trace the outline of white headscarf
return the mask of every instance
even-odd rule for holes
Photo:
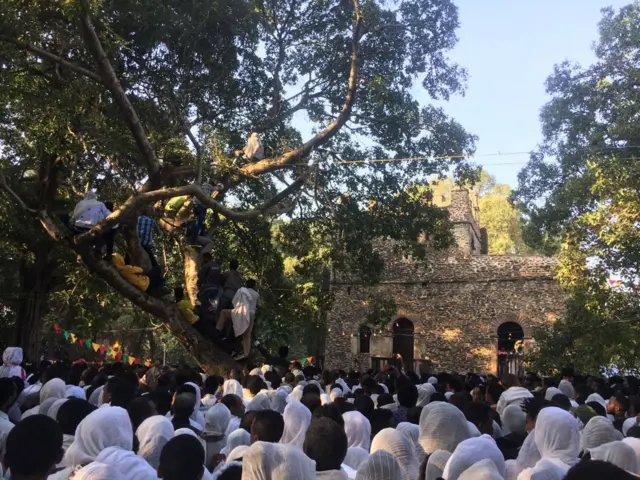
[[[50,409],[53,405],[55,403],[59,400],[61,400],[62,399],[52,398],[48,398],[43,402],[39,405],[39,409],[38,414],[43,415],[48,415],[48,413]]]
[[[601,416],[597,416],[590,419],[585,426],[583,430],[580,445],[581,451],[590,450],[604,444],[615,441],[619,441],[623,439],[622,434],[616,430],[610,420]]]
[[[253,411],[257,411],[270,410],[271,408],[271,398],[265,393],[258,393],[248,404],[246,408],[247,412]]]
[[[57,415],[60,408],[68,399],[64,398],[66,399],[61,399],[55,400],[55,401],[47,411],[47,415],[54,420],[57,420]]]
[[[348,449],[343,463],[355,470],[357,470],[361,463],[365,461],[369,457],[369,453],[364,449],[360,447],[349,447]]]
[[[515,480],[517,477],[523,470],[532,468],[542,459],[535,443],[535,430],[532,430],[526,437],[522,446],[519,451],[518,456],[516,460],[506,460],[506,466],[505,479],[510,480]]]
[[[551,401],[554,396],[558,394],[562,394],[562,391],[555,387],[549,387],[546,391],[545,396],[545,400],[550,401]]]
[[[601,395],[597,393],[593,393],[588,396],[585,402],[585,403],[596,402],[602,405],[605,409],[606,411],[607,407],[607,402]]]
[[[520,406],[512,404],[506,407],[501,416],[502,424],[502,431],[503,437],[512,433],[525,434],[526,432],[526,415]]]
[[[3,364],[0,368],[0,378],[10,378],[15,376],[25,380],[25,372],[21,365],[23,358],[23,350],[19,347],[7,347],[4,351],[2,356]]]
[[[231,452],[236,448],[240,446],[249,446],[251,443],[250,434],[246,430],[242,429],[238,429],[230,434],[227,439],[226,447],[222,449],[221,453],[225,455]]]
[[[42,387],[39,394],[40,400],[40,404],[43,404],[46,400],[50,398],[59,399],[67,398],[67,393],[66,386],[64,381],[58,378],[55,378],[50,380],[45,384]]]
[[[482,436],[465,440],[458,445],[447,463],[443,472],[443,477],[447,480],[457,480],[463,472],[481,460],[488,459],[494,463],[500,475],[504,476],[505,470],[505,461],[501,452],[498,448],[494,440],[488,435],[482,435]]]
[[[280,387],[276,392],[271,399],[271,408],[276,411],[282,414],[287,404],[288,394],[286,390]]]
[[[284,411],[283,417],[284,421],[284,429],[282,437],[280,441],[281,444],[289,444],[302,450],[306,434],[308,428],[311,420],[311,412],[305,405],[294,399],[290,398],[289,402]]]
[[[427,380],[427,384],[428,383],[432,385],[436,385],[438,382],[437,378],[432,376]]]
[[[69,480],[119,480],[119,474],[112,466],[97,462],[92,462],[77,471]]]
[[[240,445],[232,450],[228,455],[225,462],[227,463],[237,461],[237,460],[242,458],[247,451],[251,448],[247,445]]]
[[[249,137],[247,144],[243,150],[244,157],[248,160],[260,160],[264,158],[264,148],[261,142],[257,132],[253,132]]]
[[[195,393],[196,399],[194,405],[194,410],[190,417],[198,426],[199,430],[203,430],[205,423],[204,414],[199,410],[201,406],[201,390],[199,386],[192,382],[185,382],[185,385],[189,385],[195,389]]]
[[[469,430],[467,420],[458,408],[448,403],[442,402],[431,403],[424,407],[421,413],[419,426],[420,430],[419,443],[427,454],[440,450],[452,452],[460,442],[469,438]]]
[[[315,462],[308,458],[300,449],[290,445],[277,444],[264,442],[255,442],[243,455],[243,465],[242,480],[291,480],[312,479],[316,477]]]
[[[122,449],[117,447],[110,447],[103,450],[96,459],[97,462],[104,463],[111,466],[118,471],[120,478],[125,478],[128,480],[157,480],[157,471],[148,464],[145,460],[131,451]]]
[[[90,191],[85,194],[84,198],[77,203],[74,209],[73,216],[72,214],[74,220],[78,219],[83,213],[92,208],[102,205],[102,202],[98,201],[96,193],[92,191]]]
[[[431,396],[435,393],[435,389],[432,384],[426,383],[417,387],[418,391],[418,399],[416,405],[418,407],[423,407],[429,403]]]
[[[243,399],[243,390],[241,385],[238,381],[234,379],[230,379],[225,381],[223,385],[223,396],[233,394],[237,396],[241,399]]]
[[[67,397],[71,397],[78,398],[84,400],[86,400],[86,393],[84,389],[78,386],[72,385],[67,385]]]
[[[630,417],[625,420],[622,427],[622,432],[624,436],[626,436],[629,429],[637,424],[637,417]]]
[[[636,476],[640,471],[640,460],[631,446],[623,441],[615,441],[597,447],[590,450],[592,460],[599,460],[611,463]]]
[[[161,451],[170,439],[174,438],[174,429],[172,423],[166,417],[159,415],[155,415],[144,420],[139,426],[136,433],[139,442],[138,455],[147,461],[152,468],[157,469],[159,464]]]
[[[349,447],[360,447],[368,451],[369,451],[371,440],[371,425],[369,420],[361,413],[357,411],[350,411],[343,414],[345,432],[347,436]]]
[[[575,397],[575,391],[573,386],[569,381],[565,380],[561,380],[558,386],[558,389],[572,401]]]
[[[396,459],[392,455],[385,451],[377,451],[361,464],[357,471],[356,480],[406,480],[406,474]]]
[[[297,385],[292,391],[289,395],[289,397],[294,399],[300,401],[303,395],[303,388],[305,388],[301,385]]]
[[[321,405],[326,405],[332,403],[332,399],[331,398],[328,394],[324,393],[323,392],[320,396],[321,401]]]
[[[378,433],[373,439],[370,450],[372,454],[378,451],[385,451],[394,456],[406,473],[407,480],[417,480],[419,473],[419,469],[420,465],[415,454],[415,448],[413,442],[405,435],[396,429],[390,428],[385,428]]]
[[[98,386],[92,393],[89,398],[89,403],[93,405],[98,407],[102,405],[103,403],[103,398],[102,394],[104,387],[105,386]]]
[[[205,426],[202,434],[209,435],[220,436],[225,435],[231,419],[231,414],[228,408],[224,404],[220,403],[209,408],[206,413],[205,418]]]
[[[536,421],[536,427],[532,433],[535,435],[535,441],[542,459],[532,468],[526,469],[518,476],[518,480],[525,480],[543,478],[556,479],[561,480],[572,465],[577,464],[580,447],[580,435],[576,419],[569,413],[557,407],[548,407],[541,410]]]
[[[65,454],[62,465],[73,467],[93,462],[101,452],[109,447],[117,447],[124,450],[131,450],[133,446],[133,434],[132,425],[127,411],[119,407],[104,407],[93,411],[79,423],[73,442]]]
[[[195,438],[200,439],[199,437],[192,429],[188,428],[180,428],[174,431],[174,437],[176,437],[180,435],[189,435],[195,437]]]
[[[489,459],[485,459],[476,463],[462,473],[458,478],[458,480],[504,480],[504,477],[500,473],[495,465],[495,463]]]
[[[332,389],[329,396],[331,401],[332,402],[336,402],[334,401],[338,398],[343,398],[344,396],[343,392],[341,389],[337,388],[333,389]]]
[[[416,456],[420,464],[423,462],[426,455],[422,447],[419,442],[419,433],[420,431],[419,426],[408,422],[400,422],[396,428],[399,431],[407,436],[412,442],[414,446],[415,450]]]
[[[448,461],[452,454],[450,452],[442,450],[437,450],[430,455],[427,464],[425,474],[425,480],[436,480],[439,478],[441,478],[445,467]]]

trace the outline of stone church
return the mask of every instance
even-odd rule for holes
[[[450,204],[446,207],[453,223],[457,247],[432,259],[427,267],[392,253],[390,248],[382,249],[386,264],[382,282],[373,287],[341,282],[335,271],[330,284],[336,299],[329,314],[325,353],[325,367],[330,369],[379,368],[400,353],[406,369],[418,372],[447,371],[489,373],[520,372],[528,349],[532,348],[531,331],[537,325],[553,321],[563,312],[566,296],[554,279],[555,258],[542,256],[488,255],[487,234],[479,225],[480,212],[472,194],[467,189],[452,191]],[[374,330],[365,325],[367,305],[371,298],[390,295],[395,299],[397,311],[385,328]]]

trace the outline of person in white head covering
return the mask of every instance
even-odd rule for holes
[[[243,399],[243,389],[241,385],[237,380],[233,379],[229,379],[224,382],[223,387],[223,396],[231,394],[237,395],[241,399]]]
[[[99,386],[92,392],[89,398],[89,403],[90,403],[95,406],[100,407],[103,403],[103,397],[102,393],[103,393],[104,386]]]
[[[92,462],[78,470],[69,480],[119,480],[119,474],[112,466],[97,462]]]
[[[423,407],[427,405],[430,401],[431,396],[435,393],[435,389],[432,384],[426,382],[426,384],[418,386],[418,400],[416,404],[417,407]]]
[[[523,387],[521,387],[517,376],[510,374],[503,380],[503,385],[506,389],[500,396],[497,403],[496,410],[499,415],[501,415],[506,407],[511,404],[515,404],[522,405],[523,401],[528,398],[532,398],[533,396],[529,390]]]
[[[640,472],[640,459],[636,454],[633,448],[628,444],[623,441],[614,441],[589,450],[592,460],[599,460],[611,463],[636,476]]]
[[[576,419],[569,413],[557,407],[548,407],[541,410],[536,421],[536,428],[534,429],[535,441],[542,459],[532,468],[526,469],[517,476],[518,480],[527,480],[541,478],[549,478],[549,480],[562,480],[571,466],[577,463],[580,446],[580,435]]]
[[[331,396],[325,393],[322,393],[320,396],[321,401],[321,405],[326,405],[332,403]]]
[[[606,412],[608,405],[608,404],[606,400],[599,394],[598,393],[594,393],[589,395],[586,399],[585,403],[587,404],[591,402],[596,402],[601,404],[605,409]]]
[[[174,429],[172,424],[165,416],[156,415],[146,419],[141,423],[136,432],[136,436],[139,442],[138,455],[147,461],[152,468],[157,469],[160,460],[160,456],[162,449],[170,439],[174,437]]]
[[[195,391],[196,400],[195,401],[193,414],[191,415],[191,419],[198,425],[201,431],[204,427],[205,423],[204,414],[200,411],[201,403],[201,390],[199,386],[194,383],[190,382],[186,382],[185,385],[191,386]]]
[[[331,402],[335,402],[337,398],[343,398],[344,396],[343,391],[339,388],[334,388],[333,390],[332,388],[330,395],[329,395]]]
[[[303,395],[303,388],[305,388],[301,385],[297,385],[292,391],[289,397],[294,399],[300,401]]]
[[[261,142],[257,132],[252,132],[249,137],[246,145],[241,152],[245,159],[250,161],[255,160],[262,160],[264,157],[264,148]],[[236,152],[237,154],[240,152]]]
[[[519,452],[516,460],[506,460],[506,468],[505,479],[510,480],[515,480],[517,477],[523,470],[534,467],[541,457],[535,442],[535,428],[527,436]]]
[[[463,472],[481,460],[488,459],[492,461],[495,465],[499,474],[504,477],[505,469],[505,461],[503,456],[493,439],[487,435],[482,436],[465,440],[458,445],[452,455],[447,462],[442,475],[445,480],[457,480]]]
[[[625,437],[627,436],[627,433],[629,429],[637,424],[637,417],[630,417],[625,420],[622,426],[622,432]]]
[[[40,401],[38,405],[28,410],[22,414],[22,419],[35,414],[47,414],[47,411],[56,400],[59,399],[67,398],[65,382],[59,378],[55,378],[50,380],[40,389],[39,396]],[[43,411],[41,412],[40,408],[44,403]],[[46,401],[53,398],[53,401]]]
[[[25,371],[21,366],[23,359],[23,350],[19,347],[8,347],[4,350],[2,358],[3,363],[0,367],[0,378],[10,378],[15,376],[25,381],[26,377]]]
[[[297,400],[290,398],[289,402],[284,411],[283,417],[284,421],[284,431],[280,443],[283,444],[288,444],[298,448],[302,449],[305,438],[306,432],[309,426],[311,419],[311,413],[309,409]]]
[[[436,385],[438,382],[437,378],[432,376],[428,378],[427,383],[431,384],[432,385]]]
[[[437,480],[442,477],[445,466],[452,454],[450,452],[442,450],[437,450],[430,455],[426,465],[425,474],[425,480]]]
[[[369,420],[361,413],[357,411],[350,411],[343,414],[345,432],[347,436],[349,447],[360,447],[368,451],[369,451],[371,440],[371,425]]]
[[[357,471],[356,480],[406,480],[406,473],[402,468],[396,459],[392,455],[385,451],[378,451],[368,457],[360,466]]]
[[[67,385],[67,397],[71,397],[80,398],[78,399],[86,400],[86,393],[83,388],[73,385]]]
[[[463,472],[458,478],[458,480],[504,480],[504,477],[499,472],[494,462],[489,459],[485,459],[476,463]]]
[[[287,404],[288,394],[286,390],[280,387],[271,398],[271,407],[273,410],[283,414]]]
[[[264,378],[264,372],[259,368],[254,368],[249,372],[249,376],[259,376],[263,378]]]
[[[590,450],[604,444],[616,441],[624,439],[621,433],[615,429],[611,421],[605,417],[597,416],[590,419],[583,429],[580,443],[580,447],[582,451]]]
[[[109,465],[116,469],[120,478],[125,478],[128,480],[157,480],[158,476],[156,470],[149,465],[145,460],[130,450],[125,450],[118,447],[107,447],[96,457],[96,461]]]
[[[39,409],[37,413],[41,415],[48,415],[49,410],[53,405],[55,403],[61,399],[53,398],[49,398],[39,405]]]
[[[453,452],[460,442],[470,437],[468,423],[462,412],[456,407],[448,403],[442,402],[431,403],[424,407],[421,413],[419,426],[420,430],[419,442],[426,454],[429,454],[438,450],[442,450]]]
[[[628,437],[623,440],[623,442],[624,442],[633,448],[636,453],[639,459],[640,457],[640,439],[632,437]]]
[[[66,480],[71,472],[77,467],[94,461],[107,447],[115,447],[127,451],[131,451],[133,446],[133,434],[132,425],[127,411],[119,407],[106,407],[95,410],[82,420],[76,430],[73,442],[67,450],[60,465],[64,469],[50,476],[49,480]]]
[[[356,471],[361,464],[369,457],[369,453],[364,449],[360,447],[350,447],[347,449],[347,453],[344,460],[344,464],[350,467]]]
[[[391,428],[387,428],[380,431],[373,439],[370,451],[372,454],[380,450],[385,451],[393,455],[406,473],[406,480],[417,480],[419,473],[420,464],[415,454],[415,448],[412,441],[405,435],[396,429]]]
[[[550,401],[552,400],[554,396],[558,394],[562,394],[562,393],[558,388],[554,387],[548,387],[545,393],[545,400]]]
[[[559,382],[558,388],[560,392],[567,396],[570,400],[574,400],[575,398],[575,390],[572,384],[568,381],[563,379]]]
[[[255,411],[270,410],[272,401],[270,397],[265,393],[259,393],[252,399],[251,399],[247,405],[246,410],[247,412],[251,411]]]
[[[227,455],[236,448],[240,446],[250,446],[251,442],[250,434],[246,430],[242,429],[238,429],[232,433],[228,436],[226,446],[222,449],[220,453]]]
[[[55,401],[47,411],[47,415],[51,418],[55,420],[57,420],[57,415],[60,408],[68,399],[66,398],[64,399],[59,399],[55,400]]]
[[[220,403],[209,408],[205,416],[205,427],[202,433],[202,438],[206,441],[205,454],[205,465],[210,465],[212,459],[216,455],[225,447],[227,443],[226,432],[231,418],[231,414],[229,410],[224,404]]]
[[[225,461],[227,463],[236,461],[242,458],[246,452],[247,452],[250,447],[249,445],[240,445],[233,449],[228,455]]]
[[[192,429],[188,428],[179,428],[174,431],[174,437],[181,435],[189,435],[199,439],[199,436]]]
[[[316,479],[315,463],[304,454],[302,450],[291,445],[287,445],[262,442],[255,442],[243,455],[243,463],[242,480],[293,480]]]
[[[422,447],[419,442],[419,436],[420,430],[419,426],[408,422],[400,422],[396,428],[399,431],[407,436],[412,442],[414,444],[416,456],[420,464],[422,463],[426,455]]]
[[[502,425],[502,434],[505,436],[514,433],[525,435],[526,433],[526,415],[520,406],[516,405],[510,405],[505,408],[501,417]]]

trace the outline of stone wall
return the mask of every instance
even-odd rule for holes
[[[540,256],[472,256],[467,258],[447,257],[425,269],[408,261],[389,261],[383,282],[373,287],[365,287],[336,282],[332,286],[336,301],[328,317],[328,330],[325,360],[326,368],[367,368],[370,364],[370,355],[358,354],[356,338],[351,337],[366,320],[366,312],[371,299],[383,295],[392,295],[399,309],[391,323],[398,318],[408,318],[415,326],[414,359],[428,360],[438,369],[461,371],[497,372],[497,328],[504,322],[512,321],[521,325],[526,339],[530,338],[533,327],[553,320],[562,314],[566,297],[552,277],[557,259]],[[381,338],[372,338],[372,352],[377,349],[377,356],[384,357],[380,352],[392,348],[392,338],[385,333]]]

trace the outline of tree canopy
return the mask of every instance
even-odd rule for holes
[[[349,1],[183,0],[92,1],[39,0],[27,3],[8,0],[0,4],[0,121],[2,206],[12,233],[3,233],[3,260],[30,266],[35,285],[24,283],[20,299],[29,315],[28,330],[38,332],[51,293],[73,291],[73,278],[86,278],[81,288],[106,288],[158,320],[207,370],[231,361],[227,355],[189,326],[170,300],[150,296],[128,283],[111,264],[95,254],[91,245],[117,223],[124,233],[117,246],[128,253],[134,265],[149,266],[136,234],[136,218],[145,211],[157,219],[164,233],[158,245],[166,255],[167,279],[174,284],[183,283],[193,301],[199,253],[184,240],[183,212],[188,214],[189,200],[177,216],[168,215],[163,204],[176,196],[196,197],[209,211],[206,224],[216,258],[240,257],[246,272],[259,278],[270,314],[281,318],[295,314],[303,321],[318,307],[309,297],[321,297],[320,265],[336,265],[371,282],[383,267],[372,247],[374,238],[387,235],[424,259],[426,251],[411,240],[425,232],[435,247],[445,247],[452,241],[446,215],[426,202],[414,202],[407,187],[453,169],[457,180],[470,180],[476,175],[463,158],[474,151],[475,138],[437,106],[421,105],[411,94],[417,80],[432,99],[446,99],[463,91],[467,72],[445,56],[456,42],[457,8],[450,0]],[[110,216],[89,231],[73,237],[60,220],[89,188],[117,206]],[[238,163],[230,153],[243,146],[250,131],[259,133],[265,148],[265,159]],[[299,285],[284,276],[284,256],[297,258],[294,270],[313,272],[311,285]],[[368,162],[368,158],[437,157],[432,160],[400,162]],[[307,119],[313,134],[305,139],[299,118]],[[273,239],[273,221],[279,214],[285,217]],[[30,338],[31,354],[37,350],[38,338]],[[215,187],[211,195],[201,186],[206,182]]]
[[[547,91],[553,97],[541,113],[544,142],[519,175],[519,186],[512,196],[526,215],[525,238],[532,246],[560,254],[559,279],[572,295],[566,316],[549,331],[538,333],[542,349],[537,360],[542,365],[545,358],[566,358],[591,373],[612,363],[621,368],[638,368],[638,337],[635,331],[639,320],[640,304],[638,294],[640,258],[640,121],[640,1],[617,10],[606,8],[599,26],[600,38],[595,47],[597,61],[586,69],[566,62],[556,66],[553,74],[547,81]]]

